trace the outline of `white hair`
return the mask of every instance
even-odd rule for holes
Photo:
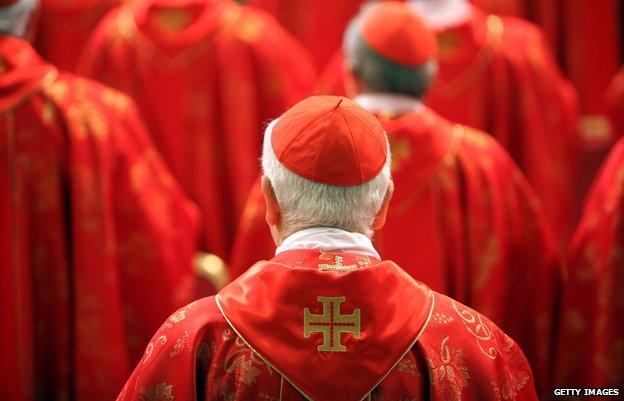
[[[377,176],[363,184],[351,186],[338,186],[319,183],[300,177],[281,164],[274,154],[271,141],[272,132],[277,120],[273,120],[267,127],[264,136],[262,160],[262,166],[264,174],[272,184],[282,216],[281,220],[280,231],[283,237],[304,229],[315,227],[332,227],[363,234],[370,238],[373,233],[372,227],[375,217],[381,208],[391,180],[391,162],[390,147],[388,146],[388,154],[385,165]]]
[[[4,7],[0,7],[0,33],[18,37],[22,37],[26,35],[31,18],[38,5],[38,0],[19,0],[18,2],[10,6]]]

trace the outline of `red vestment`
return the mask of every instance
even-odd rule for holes
[[[566,386],[619,388],[621,400],[624,382],[624,299],[622,295],[624,288],[624,221],[622,217],[624,205],[624,140],[620,139],[603,166],[588,197],[582,219],[573,239],[569,253],[568,263],[569,277],[564,290],[557,364],[556,384]]]
[[[622,60],[620,46],[621,5],[619,0],[597,0],[591,1],[575,0],[470,0],[487,13],[506,15],[514,15],[532,21],[542,28],[547,42],[565,73],[578,91],[584,113],[589,114],[600,113],[599,102],[611,78],[617,70]]]
[[[375,234],[374,243],[382,255],[396,262],[413,277],[485,314],[512,336],[524,349],[535,373],[538,385],[547,386],[549,379],[553,318],[560,281],[560,274],[555,242],[539,202],[522,175],[499,145],[486,134],[458,125],[453,125],[425,107],[420,111],[382,122],[388,134],[392,150],[395,192],[384,228]],[[275,248],[264,219],[265,209],[262,196],[257,185],[252,192],[244,213],[232,258],[231,277],[242,274],[254,261],[270,258]],[[532,325],[517,316],[531,316]]]
[[[342,45],[344,31],[350,21],[358,12],[361,6],[366,0],[315,1],[304,0],[249,0],[249,4],[263,8],[275,15],[283,26],[289,30],[306,48],[310,53],[318,70],[326,66],[329,60]]]
[[[472,19],[458,27],[437,33],[439,49],[439,66],[438,79],[426,99],[426,103],[443,116],[453,121],[482,129],[495,136],[504,146],[536,190],[560,239],[563,243],[571,234],[576,217],[575,196],[575,175],[580,148],[577,131],[577,115],[576,96],[571,86],[562,77],[553,61],[538,29],[530,23],[511,17],[487,16],[474,8]],[[336,56],[323,74],[320,85],[321,92],[342,94],[346,92],[341,56]]]
[[[110,400],[121,385],[153,332],[172,310],[194,298],[192,260],[195,254],[198,220],[197,211],[174,181],[148,137],[131,100],[118,92],[90,81],[67,74],[59,74],[56,68],[42,61],[27,42],[12,37],[0,36],[0,249],[0,321],[0,352],[4,360],[0,367],[0,386],[3,397],[14,401],[41,399]]]
[[[67,71],[75,71],[78,65],[79,59],[90,35],[97,24],[107,12],[119,4],[123,0],[42,0],[40,10],[37,21],[35,47],[44,58],[60,69]]]
[[[150,0],[125,5],[109,15],[95,31],[84,62],[84,72],[133,96],[140,107],[154,141],[185,190],[202,210],[202,248],[227,259],[237,222],[249,189],[258,173],[263,125],[312,91],[314,80],[313,69],[304,50],[267,14],[241,6],[229,0],[186,0],[182,1]]]
[[[267,262],[259,262],[247,273],[222,290],[217,296],[199,300],[176,312],[161,327],[147,348],[144,357],[120,394],[118,401],[154,399],[161,400],[304,400],[303,394],[313,401],[345,401],[403,399],[434,400],[536,400],[531,370],[519,347],[489,320],[478,313],[412,279],[394,263],[356,254],[303,249],[286,251]]]
[[[602,104],[605,113],[608,117],[610,122],[612,135],[609,139],[613,142],[624,135],[624,68],[621,68],[617,74],[613,78],[608,88],[603,97]]]

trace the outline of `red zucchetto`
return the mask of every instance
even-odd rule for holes
[[[349,186],[362,184],[376,177],[384,167],[388,153],[385,131],[375,117],[347,98],[334,96],[312,96],[298,103],[281,116],[272,131],[272,148],[277,159],[287,168],[294,173],[309,180],[320,183],[339,186]]]
[[[437,56],[437,46],[435,36],[424,24],[420,17],[404,2],[394,1],[385,1],[374,5],[366,10],[361,22],[360,34],[365,43],[378,55],[393,62],[409,67],[416,67],[421,66]]]

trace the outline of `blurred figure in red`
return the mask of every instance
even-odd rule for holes
[[[74,72],[77,68],[80,57],[83,52],[90,34],[107,12],[125,0],[41,0],[41,5],[36,32],[36,36],[34,44],[36,49],[45,59],[64,71]]]
[[[579,175],[575,189],[576,202],[580,204],[605,157],[608,153],[614,141],[622,133],[618,126],[611,126],[609,116],[601,106],[604,93],[622,61],[621,49],[622,5],[621,0],[470,0],[486,11],[496,14],[513,15],[528,19],[541,27],[546,40],[563,70],[579,94],[581,116],[579,127],[579,133],[582,140],[582,157],[580,162]]]
[[[139,357],[151,334],[171,311],[194,297],[192,261],[195,255],[198,220],[197,211],[173,179],[148,137],[133,102],[125,95],[96,83],[61,72],[43,60],[24,39],[37,4],[35,0],[1,0],[0,5],[0,210],[0,317],[3,326],[0,332],[0,392],[4,399],[14,401],[54,400],[109,401],[113,398]]]
[[[367,0],[347,0],[325,1],[295,0],[249,0],[244,3],[263,8],[275,15],[283,26],[289,30],[306,48],[310,52],[316,67],[320,71],[326,66],[330,59],[341,46],[344,30],[349,22],[357,13],[360,7]]]
[[[548,44],[563,70],[578,91],[583,118],[581,122],[581,131],[590,149],[611,144],[609,140],[609,127],[600,108],[600,102],[611,78],[616,72],[622,60],[620,28],[622,24],[621,16],[622,6],[620,0],[596,0],[592,1],[578,0],[470,0],[488,13],[506,15],[514,15],[532,21],[541,27]]]
[[[532,365],[537,385],[546,393],[549,380],[557,298],[562,278],[556,243],[543,209],[526,180],[500,145],[486,133],[447,121],[421,102],[435,76],[435,38],[414,13],[401,2],[386,2],[361,13],[348,29],[345,44],[349,78],[358,94],[354,101],[370,112],[377,115],[388,135],[393,155],[393,177],[396,187],[384,228],[376,232],[373,239],[376,249],[398,264],[413,277],[485,314],[500,326],[520,344]],[[250,195],[233,253],[231,271],[234,277],[243,273],[258,260],[271,259],[276,249],[264,219],[267,211],[258,185]]]
[[[565,243],[572,232],[576,217],[574,190],[580,146],[577,128],[578,111],[576,94],[571,85],[562,77],[538,28],[532,24],[517,18],[487,15],[464,0],[409,0],[409,4],[436,33],[439,47],[438,59],[439,69],[437,80],[426,99],[427,105],[448,119],[482,129],[490,133],[500,141],[525,174],[541,199],[561,243]],[[344,93],[348,91],[344,84],[344,63],[341,56],[336,56],[328,66],[321,80],[321,92],[326,93]]]
[[[624,66],[613,78],[603,98],[602,103],[605,113],[608,116],[611,128],[612,135],[609,139],[612,144],[624,135]]]
[[[621,391],[624,386],[624,298],[624,220],[624,140],[620,139],[607,159],[594,183],[586,203],[582,219],[573,239],[568,258],[569,278],[564,291],[560,333],[558,344],[556,387],[620,388],[619,400],[623,398]]]
[[[236,225],[249,189],[258,173],[263,125],[313,90],[315,75],[306,51],[269,15],[237,4],[231,0],[147,0],[123,5],[108,15],[96,31],[88,47],[82,71],[129,94],[137,101],[157,146],[187,193],[199,206],[203,214],[201,242],[202,248],[223,258],[228,257]]]

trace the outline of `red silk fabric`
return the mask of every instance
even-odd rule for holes
[[[533,367],[538,383],[546,391],[549,380],[554,315],[561,278],[560,266],[554,238],[541,206],[523,176],[499,145],[489,135],[461,126],[451,124],[426,108],[418,112],[394,118],[387,116],[381,118],[389,137],[393,156],[393,174],[395,192],[384,228],[375,234],[374,244],[383,256],[396,262],[413,277],[485,314],[510,334],[523,347]],[[264,202],[258,186],[252,192],[244,213],[232,258],[231,275],[236,278],[257,260],[271,258],[275,247],[264,219],[265,211]],[[530,316],[539,324],[529,325],[517,316]]]
[[[186,303],[193,297],[192,259],[195,252],[198,218],[196,209],[184,196],[150,142],[131,100],[118,92],[87,80],[63,74],[41,60],[26,41],[0,35],[0,114],[0,265],[1,314],[0,349],[4,359],[0,369],[0,380],[3,396],[14,401],[32,401],[44,395],[49,398],[106,401],[112,399],[155,329],[170,310]]]
[[[610,121],[612,135],[609,139],[611,144],[624,135],[624,68],[622,68],[613,78],[603,98],[603,108]]]
[[[579,92],[582,108],[585,114],[600,113],[600,100],[611,78],[616,72],[622,61],[620,47],[621,3],[617,0],[597,0],[589,2],[582,0],[470,0],[486,12],[494,14],[513,15],[532,21],[542,28],[548,45],[566,74]]]
[[[350,21],[357,13],[366,0],[315,1],[303,0],[249,0],[245,3],[265,9],[275,15],[281,24],[299,40],[310,53],[317,71],[321,71],[337,50],[341,48],[345,29]]]
[[[394,264],[354,254],[313,250],[291,250],[268,262],[260,262],[242,277],[225,288],[217,297],[218,303],[211,297],[197,301],[173,314],[161,327],[148,346],[144,357],[121,392],[118,401],[153,399],[202,399],[255,400],[278,399],[285,401],[304,400],[303,391],[314,401],[360,401],[371,388],[370,399],[428,399],[438,401],[453,399],[489,401],[503,399],[536,400],[530,368],[517,345],[485,317],[457,302],[434,292],[410,278]],[[314,333],[305,338],[305,308],[313,309],[311,313],[321,313],[316,298],[322,294],[345,296],[346,301],[341,304],[340,314],[349,314],[359,307],[361,331],[359,339],[349,334],[342,334],[341,343],[347,348],[343,353],[317,352],[322,336]],[[320,269],[326,264],[333,265],[337,256],[341,258],[342,266],[356,266],[345,272]]]
[[[624,204],[624,140],[620,139],[607,159],[594,183],[586,202],[584,214],[572,242],[568,259],[568,279],[563,296],[561,327],[558,344],[556,385],[588,387],[620,388],[624,387],[624,320],[624,302],[621,297],[624,286],[624,230],[622,216]]]
[[[475,8],[470,21],[455,28],[438,33],[439,72],[437,81],[425,99],[427,104],[444,117],[453,121],[481,129],[495,136],[503,145],[524,173],[542,201],[561,244],[565,242],[571,234],[576,219],[575,184],[581,145],[577,129],[578,115],[576,94],[571,86],[561,75],[537,27],[525,21],[511,17],[486,16]],[[336,56],[321,77],[320,88],[321,93],[344,94],[346,90],[341,57]]]
[[[305,51],[267,14],[238,5],[230,0],[167,2],[153,0],[124,5],[108,16],[96,30],[84,61],[84,72],[129,94],[136,100],[156,145],[186,192],[198,205],[203,215],[201,243],[204,250],[227,258],[237,222],[248,191],[257,175],[264,124],[310,93],[314,84],[314,73]]]
[[[124,0],[42,0],[37,20],[35,46],[38,52],[48,61],[62,70],[72,72],[76,71],[81,55],[84,51],[90,35],[99,22],[108,12]]]

